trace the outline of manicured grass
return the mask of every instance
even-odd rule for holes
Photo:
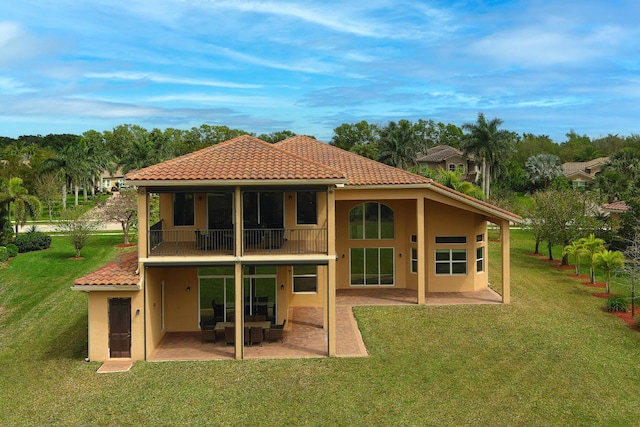
[[[355,312],[371,357],[354,359],[328,359],[137,363],[129,373],[96,375],[99,364],[82,361],[86,354],[87,296],[68,290],[74,279],[112,258],[120,238],[111,236],[96,237],[83,251],[86,261],[66,261],[74,252],[64,240],[55,237],[51,250],[17,256],[0,276],[0,425],[48,424],[91,425],[481,425],[638,425],[640,409],[636,399],[640,392],[640,334],[600,309],[603,300],[589,295],[597,289],[587,287],[541,260],[528,256],[534,245],[522,232],[512,230],[512,305],[448,306],[360,307]],[[497,282],[499,248],[491,243],[489,263],[492,281]]]

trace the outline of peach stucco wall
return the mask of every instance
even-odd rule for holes
[[[101,292],[90,292],[88,300],[89,320],[89,328],[88,332],[89,340],[88,356],[91,361],[104,361],[109,359],[109,332],[108,303],[110,298],[131,298],[131,358],[134,360],[140,360],[144,359],[144,316],[143,317],[144,296],[142,291],[120,292],[111,292],[103,291]],[[139,308],[140,314],[135,314]]]

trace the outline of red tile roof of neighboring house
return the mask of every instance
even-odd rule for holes
[[[587,171],[596,166],[603,165],[609,161],[609,157],[601,157],[585,162],[569,162],[562,164],[562,168],[565,175],[566,176],[573,174],[580,171],[586,174],[591,174]]]
[[[432,183],[431,179],[390,166],[378,162],[341,149],[306,136],[296,136],[274,144],[279,148],[288,152],[341,171],[346,175],[348,182],[344,185],[380,185],[425,184]]]
[[[608,211],[621,212],[625,212],[629,210],[629,206],[627,205],[625,201],[617,201],[615,202],[609,203],[602,206],[603,209]]]
[[[234,181],[311,180],[340,180],[344,181],[345,177],[342,172],[285,151],[272,144],[247,135],[243,135],[227,141],[136,171],[127,174],[126,179],[130,181],[186,181],[197,180]]]
[[[121,255],[113,261],[98,269],[74,281],[74,288],[84,287],[88,286],[95,287],[115,287],[120,286],[127,287],[138,286],[140,282],[140,276],[137,272],[138,268],[138,256],[137,252],[129,252]]]

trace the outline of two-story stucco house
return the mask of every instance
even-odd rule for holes
[[[487,222],[499,225],[502,237],[502,302],[510,302],[509,223],[521,220],[517,215],[443,187],[427,178],[375,162],[308,137],[297,136],[272,145],[250,136],[242,136],[126,175],[127,185],[138,187],[139,238],[137,254],[127,255],[74,283],[73,290],[88,292],[89,316],[89,359],[99,361],[117,357],[146,360],[168,332],[196,332],[213,325],[234,325],[228,347],[234,350],[234,358],[242,358],[248,331],[244,324],[264,322],[268,325],[283,325],[295,307],[321,308],[326,356],[336,355],[336,292],[340,289],[375,289],[400,288],[415,292],[417,304],[423,304],[429,293],[475,291],[488,287]],[[151,224],[149,207],[151,196],[159,198],[159,221]]]

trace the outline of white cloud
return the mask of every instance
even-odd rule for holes
[[[85,74],[86,78],[94,79],[109,80],[147,81],[156,83],[169,84],[175,84],[201,86],[207,86],[228,88],[241,89],[254,89],[262,87],[261,85],[217,81],[213,80],[208,80],[188,78],[183,78],[167,76],[153,73],[137,72],[93,72]]]

